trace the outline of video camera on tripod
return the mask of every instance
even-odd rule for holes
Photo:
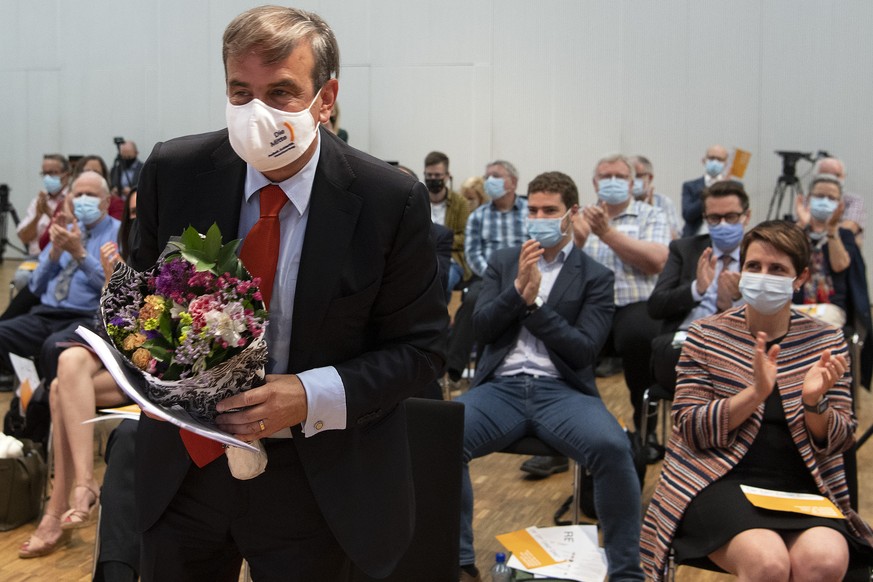
[[[5,184],[0,184],[0,262],[2,262],[6,247],[9,246],[25,255],[25,250],[10,243],[7,237],[7,216],[12,215],[13,223],[16,228],[19,222],[19,218],[15,209],[12,205],[9,199],[9,187]]]
[[[798,178],[796,168],[798,161],[803,160],[814,163],[823,158],[830,157],[826,151],[820,150],[814,155],[810,152],[776,150],[776,154],[782,157],[782,173],[779,178],[771,198],[767,215],[767,219],[778,218],[787,192],[790,210],[796,197],[803,194],[802,187]],[[786,220],[790,220],[794,217],[792,212],[787,212],[782,216]]]

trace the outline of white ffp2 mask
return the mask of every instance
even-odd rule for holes
[[[258,99],[254,99],[243,105],[234,105],[228,100],[226,108],[226,119],[230,143],[235,152],[245,161],[260,172],[272,171],[287,166],[299,158],[311,145],[318,131],[318,126],[310,110],[320,94],[320,89],[308,107],[298,112],[288,112],[272,108]]]

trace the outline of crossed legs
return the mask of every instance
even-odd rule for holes
[[[93,475],[93,424],[82,422],[94,416],[95,408],[123,404],[126,400],[108,373],[90,351],[82,347],[71,347],[59,355],[57,377],[52,383],[49,394],[53,427],[54,473],[53,494],[47,503],[44,515],[34,535],[27,544],[29,553],[40,553],[40,548],[52,549],[62,537],[62,518],[68,522],[66,527],[75,527],[78,523],[87,521],[98,500],[99,487]]]

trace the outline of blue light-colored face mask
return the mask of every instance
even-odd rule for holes
[[[709,233],[713,246],[724,253],[730,252],[737,247],[740,243],[744,234],[744,225],[742,220],[734,224],[730,224],[724,221],[714,226],[709,226]]]
[[[62,179],[58,176],[47,174],[43,176],[43,185],[45,190],[48,194],[53,195],[57,193],[61,190],[62,186]]]
[[[488,176],[484,183],[484,188],[486,195],[493,200],[502,197],[506,192],[504,179],[492,176]]]
[[[632,193],[635,198],[639,200],[643,199],[646,195],[646,191],[644,185],[644,180],[640,178],[635,178],[633,182],[633,188]]]
[[[630,191],[630,180],[613,177],[598,180],[598,190],[597,194],[599,199],[610,205],[616,205],[624,203],[628,199]]]
[[[705,170],[708,175],[713,178],[721,174],[724,170],[725,164],[720,160],[711,158],[706,160],[705,165]]]
[[[569,211],[559,218],[544,218],[540,219],[526,218],[526,225],[527,232],[531,239],[535,240],[541,244],[544,248],[550,248],[560,243],[567,231],[562,231],[561,225],[565,217],[566,218],[570,211]]]
[[[102,216],[102,212],[99,207],[100,203],[100,199],[96,197],[87,195],[83,195],[73,199],[73,208],[74,214],[81,225],[90,225],[98,221]]]
[[[812,216],[819,221],[826,222],[831,216],[838,206],[838,202],[829,198],[823,197],[810,197],[809,202],[809,209]]]

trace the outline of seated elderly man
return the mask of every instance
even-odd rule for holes
[[[484,349],[471,390],[458,399],[465,404],[464,449],[460,554],[461,580],[471,582],[481,579],[475,565],[472,525],[473,497],[468,461],[498,451],[529,433],[590,469],[594,480],[596,509],[601,521],[610,580],[643,580],[639,563],[640,487],[632,462],[629,440],[601,400],[595,385],[593,364],[610,330],[613,308],[613,275],[607,268],[594,261],[573,244],[572,215],[578,212],[578,192],[573,180],[558,171],[539,175],[529,184],[527,232],[532,240],[492,253],[473,318],[475,332]]]
[[[58,220],[50,226],[50,244],[40,253],[38,265],[29,283],[30,291],[40,298],[40,304],[32,308],[26,313],[0,322],[0,366],[11,369],[9,353],[33,357],[40,356],[44,345],[50,348],[60,338],[67,338],[78,324],[91,322],[98,307],[101,290],[105,280],[100,258],[100,248],[104,243],[116,240],[120,222],[107,215],[110,200],[108,183],[96,172],[86,171],[76,179],[66,200],[68,225]],[[48,383],[52,379],[56,362],[41,361],[41,370]]]

